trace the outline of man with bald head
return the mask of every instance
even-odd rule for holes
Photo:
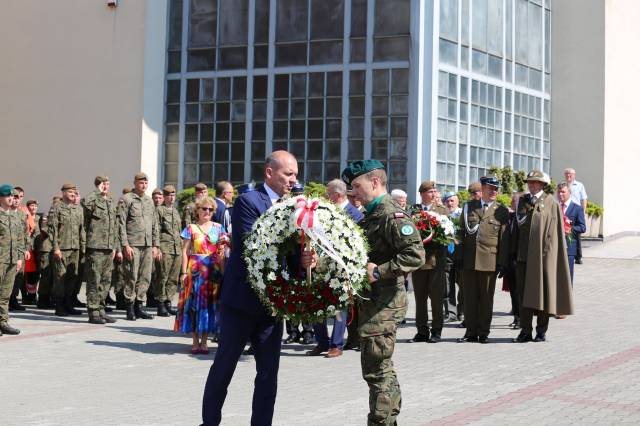
[[[285,151],[275,151],[265,161],[264,184],[255,190],[241,194],[235,202],[231,218],[233,231],[232,238],[233,249],[226,265],[222,286],[219,346],[216,352],[215,360],[210,370],[204,392],[202,412],[204,426],[217,425],[221,422],[221,412],[234,371],[247,341],[249,340],[254,351],[257,372],[254,384],[251,425],[271,425],[277,390],[277,379],[283,330],[282,321],[266,310],[247,281],[247,267],[243,257],[245,238],[258,218],[273,205],[289,194],[297,180],[298,168],[296,157]],[[312,257],[302,257],[302,268],[313,266]]]

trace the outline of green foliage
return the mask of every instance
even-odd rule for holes
[[[524,192],[526,184],[525,180],[526,178],[526,174],[524,171],[520,170],[514,173],[514,178],[517,192]]]
[[[304,185],[304,192],[305,196],[310,197],[316,197],[318,198],[326,196],[326,187],[323,183],[309,182]]]
[[[503,194],[510,194],[517,189],[517,183],[515,174],[511,167],[507,166],[499,169],[496,165],[489,168],[489,173],[497,176],[501,183],[501,190]]]
[[[176,198],[177,208],[182,216],[184,207],[195,200],[195,188],[191,187],[181,191],[176,194]],[[216,193],[214,189],[208,189],[208,193],[211,198],[215,198]]]
[[[460,191],[459,191],[455,194],[458,196],[459,202],[459,204],[462,208],[462,205],[470,199],[470,195],[468,191],[464,190]]]
[[[508,208],[512,207],[511,206],[511,195],[505,194],[500,194],[496,197],[496,201],[500,204]]]
[[[555,194],[557,186],[557,184],[553,178],[552,177],[549,184],[545,186],[544,191],[546,193],[551,195]]]
[[[602,216],[604,212],[604,208],[601,206],[593,202],[587,200],[586,215],[591,216],[598,217]]]

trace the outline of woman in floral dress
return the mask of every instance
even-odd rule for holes
[[[197,201],[195,205],[198,221],[186,226],[181,235],[183,242],[179,301],[174,330],[185,333],[192,333],[193,342],[191,354],[208,354],[207,338],[210,333],[216,333],[218,329],[220,287],[224,261],[224,247],[229,241],[222,226],[211,219],[216,209],[216,203],[212,198],[206,197]]]

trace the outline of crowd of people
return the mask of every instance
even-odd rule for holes
[[[405,290],[411,282],[416,305],[415,334],[410,343],[441,341],[444,322],[457,322],[465,331],[457,341],[489,343],[496,278],[503,278],[503,290],[511,292],[513,328],[521,330],[513,342],[545,341],[550,317],[562,318],[573,311],[572,292],[573,266],[580,261],[580,234],[585,231],[586,192],[571,168],[565,171],[566,181],[556,186],[557,200],[543,190],[551,182],[547,174],[536,170],[527,173],[527,193],[513,193],[510,208],[495,201],[501,185],[496,176],[487,176],[468,186],[470,199],[461,206],[456,192],[441,193],[434,181],[425,181],[419,186],[420,201],[409,207],[406,192],[396,188],[387,195],[385,167],[374,159],[351,163],[340,178],[328,182],[326,196],[363,227],[370,244],[367,271],[372,290],[371,298],[358,301],[353,311],[336,313],[331,336],[326,324],[297,324],[286,321],[287,338],[282,339],[282,324],[264,310],[246,282],[246,266],[242,258],[243,238],[257,218],[272,205],[302,189],[297,183],[297,162],[292,155],[280,150],[267,158],[263,186],[244,186],[234,203],[234,186],[223,180],[216,185],[216,198],[209,197],[209,188],[201,182],[195,186],[195,200],[179,212],[176,203],[176,189],[170,184],[147,195],[148,181],[146,173],[135,174],[132,188],[124,188],[118,201],[111,196],[108,176],[96,176],[94,191],[81,198],[75,183],[63,183],[47,214],[39,214],[37,200],[24,201],[24,189],[6,184],[0,187],[0,332],[15,335],[21,331],[9,325],[9,311],[20,311],[30,304],[61,317],[84,314],[77,308],[86,306],[89,323],[100,325],[117,321],[109,313],[115,309],[124,309],[128,321],[155,317],[144,308],[155,307],[157,316],[176,316],[173,330],[193,335],[191,354],[209,354],[208,339],[220,342],[205,390],[203,409],[204,424],[217,424],[235,365],[247,342],[257,362],[253,415],[272,416],[281,343],[316,344],[306,355],[336,358],[349,349],[362,350],[363,375],[371,390],[369,422],[396,417],[400,406],[399,385],[390,363],[397,325],[405,322],[406,305]],[[410,216],[417,211],[450,216],[458,225],[456,245],[423,244]],[[317,253],[305,253],[298,261],[311,269],[317,261]],[[83,281],[86,285],[86,305],[77,298]],[[534,338],[532,316],[538,316]],[[178,295],[177,309],[171,305]]]

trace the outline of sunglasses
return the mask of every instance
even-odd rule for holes
[[[213,212],[214,210],[214,208],[205,207],[201,207],[200,210],[204,211]]]

